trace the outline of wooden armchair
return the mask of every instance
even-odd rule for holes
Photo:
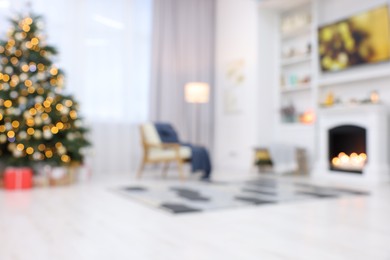
[[[143,156],[139,170],[136,177],[141,178],[145,165],[149,163],[153,164],[158,163],[164,163],[163,174],[165,176],[171,162],[176,162],[178,167],[179,175],[180,179],[184,180],[185,179],[183,171],[183,164],[191,158],[191,150],[189,147],[183,146],[177,143],[163,143],[161,140],[155,127],[152,123],[147,123],[140,126],[141,139],[143,150]]]

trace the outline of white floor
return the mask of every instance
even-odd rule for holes
[[[7,192],[0,190],[0,260],[54,260],[67,259],[71,260],[130,259],[202,260],[207,259],[217,260],[222,259],[316,259],[337,260],[335,259],[390,259],[390,184],[375,188],[370,196],[351,197],[339,199],[329,199],[215,211],[207,213],[172,215],[163,211],[151,208],[115,194],[110,189],[123,185],[135,183],[134,179],[122,175],[98,180],[69,187],[37,189],[27,192]],[[156,177],[145,181],[165,181]]]

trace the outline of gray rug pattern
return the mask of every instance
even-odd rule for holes
[[[333,199],[348,196],[365,196],[370,194],[365,191],[347,189],[335,187],[328,187],[297,182],[284,181],[268,178],[261,178],[242,182],[197,182],[199,181],[178,182],[174,183],[162,180],[161,182],[143,184],[119,188],[120,193],[134,200],[141,202],[150,206],[162,209],[175,214],[198,212],[203,212],[217,209],[243,207],[251,205],[260,206],[295,201],[315,200],[324,199]]]

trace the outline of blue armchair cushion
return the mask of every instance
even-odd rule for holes
[[[209,179],[212,170],[211,161],[208,152],[206,148],[201,146],[196,146],[188,143],[184,143],[180,142],[178,135],[175,130],[170,124],[166,123],[155,123],[155,126],[160,138],[163,143],[180,143],[181,145],[190,147],[191,151],[191,168],[192,172],[199,171],[205,172],[203,178]]]

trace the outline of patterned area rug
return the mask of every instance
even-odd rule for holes
[[[208,211],[218,209],[240,207],[251,205],[261,205],[281,203],[293,201],[300,201],[317,199],[336,198],[347,196],[362,196],[369,195],[369,192],[333,187],[327,187],[303,183],[264,178],[242,182],[209,182],[189,181],[182,183],[175,183],[164,181],[153,183],[147,183],[140,185],[123,187],[119,189],[120,193],[135,200],[167,211],[176,214]]]

